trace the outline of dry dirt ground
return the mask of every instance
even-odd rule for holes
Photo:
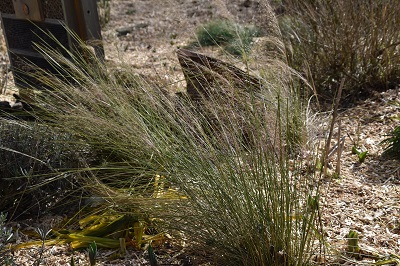
[[[342,252],[346,246],[346,237],[350,230],[358,231],[360,237],[359,244],[365,254],[363,261],[353,263],[337,260],[336,264],[356,265],[374,261],[368,257],[377,254],[383,255],[400,254],[400,165],[398,161],[382,157],[383,148],[379,143],[384,139],[386,134],[398,124],[393,118],[400,115],[398,110],[390,102],[400,99],[400,89],[375,94],[372,98],[359,102],[352,107],[341,111],[339,117],[341,121],[341,136],[345,137],[343,153],[340,160],[342,174],[337,178],[325,179],[322,184],[322,192],[321,209],[326,241],[332,248]],[[165,80],[175,88],[181,88],[183,77],[176,56],[176,49],[193,41],[197,27],[213,18],[229,18],[245,24],[258,23],[262,20],[257,1],[235,0],[165,0],[112,0],[111,5],[111,19],[102,32],[107,60],[117,62],[123,61],[136,71],[148,75],[154,75]],[[123,260],[110,260],[106,257],[113,252],[105,250],[100,252],[99,265],[147,265],[146,251],[132,252]],[[180,245],[166,254],[157,253],[165,265],[191,265],[189,261],[195,262],[194,258]],[[68,265],[71,253],[67,247],[55,247],[47,249],[43,265]],[[31,265],[38,253],[37,249],[19,250],[15,253],[17,265]],[[355,144],[368,152],[365,162],[359,164],[357,155],[350,153]],[[88,265],[86,255],[82,253],[74,253],[78,265]],[[4,45],[0,44],[0,61],[7,60]],[[336,144],[338,128],[336,125],[332,146]],[[332,171],[336,166],[335,154],[331,159]],[[121,34],[116,31],[127,30],[127,34]],[[328,128],[323,123],[319,128]]]

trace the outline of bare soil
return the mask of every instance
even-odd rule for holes
[[[329,259],[330,264],[356,265],[374,261],[373,256],[377,254],[381,255],[400,254],[400,161],[382,156],[383,148],[380,143],[385,137],[398,123],[394,118],[400,116],[400,110],[390,103],[400,99],[400,89],[395,89],[376,94],[369,99],[354,103],[354,107],[340,111],[339,119],[341,123],[341,137],[345,137],[343,153],[340,159],[341,171],[339,177],[326,178],[322,185],[321,209],[326,241],[334,249],[344,253],[346,246],[346,237],[350,230],[358,231],[360,237],[359,244],[364,253],[362,261],[356,263],[337,260],[333,257]],[[114,0],[111,3],[111,19],[102,32],[107,60],[111,62],[124,62],[139,73],[164,79],[175,91],[184,88],[183,77],[176,56],[176,50],[194,40],[196,28],[212,19],[219,18],[229,18],[244,24],[260,24],[263,20],[258,1],[251,0]],[[198,255],[193,255],[186,243],[174,243],[168,248],[163,248],[157,253],[162,265],[187,265],[206,264],[205,259]],[[149,265],[146,251],[131,251],[124,260],[110,260],[111,250],[101,250],[98,265]],[[53,246],[46,251],[44,265],[68,265],[72,253],[67,246]],[[24,249],[15,252],[17,265],[31,265],[38,253],[37,249]],[[351,151],[354,144],[369,152],[363,164]],[[87,255],[83,253],[74,253],[78,265],[88,265]],[[0,39],[0,63],[7,61],[6,50],[4,40]],[[322,137],[326,137],[328,124],[318,125]],[[332,173],[337,165],[336,155],[332,155],[330,163]],[[336,126],[331,147],[338,143],[338,127]],[[316,120],[324,121],[319,118],[325,115],[320,113]],[[118,33],[125,29],[127,33]]]

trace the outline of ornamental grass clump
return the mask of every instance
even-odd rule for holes
[[[303,171],[306,161],[313,163],[312,157],[305,160],[303,151],[306,147],[296,135],[305,132],[305,116],[293,87],[295,75],[284,63],[272,60],[266,63],[261,75],[248,71],[259,78],[259,88],[245,88],[237,86],[238,81],[220,78],[203,86],[200,99],[193,100],[186,95],[172,95],[163,83],[152,83],[128,71],[122,65],[124,80],[120,79],[119,71],[97,59],[83,43],[78,53],[70,53],[70,58],[66,58],[52,48],[42,45],[37,47],[58,72],[57,76],[39,70],[36,75],[46,86],[37,96],[37,105],[43,109],[38,113],[48,125],[55,129],[72,135],[88,145],[101,156],[101,162],[80,170],[82,185],[104,199],[104,205],[122,213],[133,213],[140,216],[158,218],[159,225],[170,232],[180,231],[191,241],[210,254],[218,265],[307,265],[311,260],[312,255],[321,251],[315,244],[320,236],[318,201],[319,197],[318,178],[312,173]]]

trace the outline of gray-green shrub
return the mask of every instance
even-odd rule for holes
[[[39,216],[56,206],[67,209],[67,201],[62,200],[76,192],[81,193],[77,186],[73,175],[66,173],[67,169],[78,169],[85,161],[90,162],[90,151],[85,143],[76,143],[76,139],[72,139],[71,135],[61,134],[42,124],[38,121],[21,121],[13,117],[13,119],[0,119],[0,210],[9,212],[11,219],[20,218],[28,216]]]

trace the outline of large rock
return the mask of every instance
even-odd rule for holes
[[[185,49],[180,49],[177,53],[178,58],[184,74],[187,84],[187,92],[191,99],[197,101],[203,98],[209,98],[209,93],[225,93],[228,98],[230,92],[232,88],[246,90],[259,90],[261,87],[261,83],[257,78],[230,64],[214,58]]]

